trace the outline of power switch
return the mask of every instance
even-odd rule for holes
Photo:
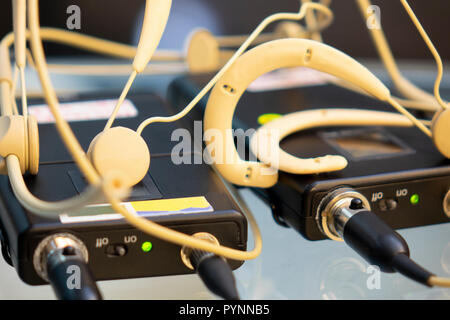
[[[396,209],[398,205],[398,204],[397,200],[393,199],[384,199],[379,202],[379,207],[381,211],[391,211]]]
[[[110,244],[110,245],[106,247],[106,254],[110,257],[118,257],[125,256],[127,253],[127,249],[126,245],[122,244]]]

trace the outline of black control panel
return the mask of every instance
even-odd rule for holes
[[[397,229],[441,223],[450,222],[450,213],[447,208],[450,191],[450,167],[442,167],[444,168],[405,172],[397,174],[374,176],[372,181],[367,181],[352,179],[308,185],[302,194],[289,189],[284,185],[279,184],[269,191],[269,198],[275,202],[275,212],[281,220],[299,231],[307,238],[311,240],[319,240],[325,238],[318,226],[317,216],[320,201],[333,190],[342,187],[350,187],[364,196],[370,202],[371,210],[391,226]],[[293,202],[299,206],[292,206]]]

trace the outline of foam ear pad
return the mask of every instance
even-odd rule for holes
[[[141,181],[148,172],[150,164],[150,153],[147,144],[141,136],[131,129],[123,127],[113,127],[98,134],[92,141],[87,153],[88,157],[98,172],[102,176],[106,176],[115,172],[125,179],[123,182],[126,187],[132,187]]]
[[[435,116],[433,117],[431,129],[432,131],[432,138],[435,145],[439,152],[447,158],[450,159],[450,109],[445,109],[435,114]]]
[[[25,121],[25,117],[20,115],[13,115],[11,116],[4,116],[0,117],[0,156],[4,158],[10,155],[14,155],[18,158],[20,165],[21,173],[24,174],[28,172],[32,174],[37,174],[39,167],[39,134],[36,119],[32,116],[27,116],[27,126]]]
[[[190,72],[198,73],[203,72],[209,72],[217,69],[220,64],[220,50],[218,42],[215,38],[209,31],[204,29],[201,29],[194,32],[190,37],[188,42],[186,60],[189,67]]]

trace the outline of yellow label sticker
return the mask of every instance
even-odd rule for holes
[[[208,201],[207,201],[205,197],[202,196],[198,197],[181,198],[169,199],[154,200],[144,201],[140,201],[130,202],[135,211],[139,213],[146,213],[144,212],[153,213],[174,213],[172,212],[181,213],[204,212],[205,210],[208,211],[212,208]]]
[[[204,196],[200,196],[196,197],[165,199],[126,202],[121,204],[128,210],[142,217],[178,214],[189,214],[196,213],[213,212],[214,209]],[[109,204],[100,204],[98,205],[91,205],[75,212],[60,214],[60,221],[63,223],[75,223],[93,221],[99,221],[123,219],[122,215],[115,212]]]

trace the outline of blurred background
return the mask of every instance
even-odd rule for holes
[[[182,48],[189,31],[196,27],[206,27],[215,34],[241,34],[250,32],[267,15],[277,12],[299,10],[299,0],[173,0],[173,7],[167,30],[159,48]],[[40,5],[42,25],[66,28],[66,21],[69,16],[66,12],[68,5],[78,5],[81,10],[81,32],[87,34],[126,43],[135,43],[139,36],[137,31],[141,20],[145,0],[57,0],[41,0]],[[323,34],[325,42],[334,46],[356,57],[367,58],[375,57],[376,53],[368,35],[367,29],[354,0],[334,0],[331,7],[335,14],[335,21]],[[373,0],[381,9],[381,21],[396,57],[408,59],[430,59],[430,55],[424,44],[399,1]],[[450,59],[450,43],[447,38],[450,27],[450,1],[446,0],[409,0],[411,5],[431,37],[444,60]],[[12,29],[11,10],[11,1],[0,1],[0,36],[2,37]],[[54,55],[68,54],[72,55],[80,53],[72,49],[56,45],[46,45],[47,54]]]

